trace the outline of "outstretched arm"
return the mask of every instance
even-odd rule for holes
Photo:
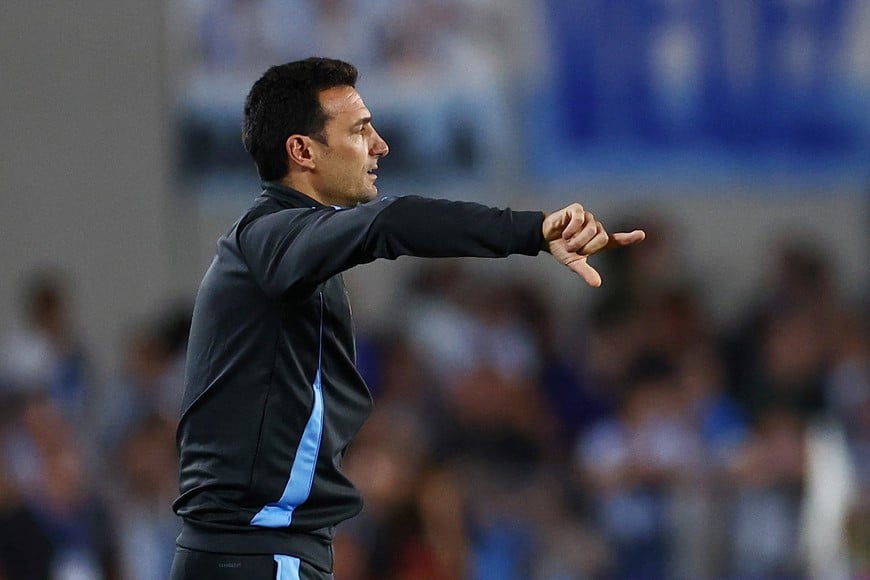
[[[609,237],[599,223],[577,203],[545,217],[543,213],[503,210],[478,204],[407,196],[384,200],[340,210],[330,207],[297,208],[280,211],[259,218],[248,224],[237,234],[240,248],[263,290],[270,296],[284,295],[295,289],[305,294],[322,281],[353,266],[380,258],[393,259],[403,255],[426,257],[503,257],[513,254],[533,255],[544,249],[583,277],[592,287],[601,285],[600,275],[585,262],[587,257],[605,248],[634,243],[643,238],[643,233],[619,234]]]
[[[270,296],[286,295],[290,292],[308,293],[319,283],[351,267],[378,259],[393,259],[405,255],[424,257],[503,257],[513,254],[535,255],[543,249],[542,230],[543,212],[510,211],[472,203],[407,196],[398,198],[388,198],[346,209],[327,207],[292,208],[265,215],[244,225],[238,235],[240,249],[261,287]]]
[[[587,262],[590,256],[603,250],[637,244],[645,239],[645,232],[641,230],[608,234],[602,224],[594,218],[593,214],[587,211],[579,204],[575,203],[545,216],[542,226],[545,248],[555,259],[578,274],[592,287],[598,287],[603,283],[600,274]]]

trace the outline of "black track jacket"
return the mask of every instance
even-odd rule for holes
[[[359,264],[406,255],[426,257],[536,255],[542,247],[542,213],[494,209],[479,204],[412,197],[388,198],[344,209],[322,205],[300,192],[270,182],[245,215],[218,241],[216,256],[201,283],[196,299],[187,356],[186,383],[177,438],[180,456],[180,496],[172,506],[184,522],[178,545],[212,552],[289,554],[330,571],[332,566],[331,542],[334,526],[362,509],[360,494],[340,470],[343,453],[371,410],[371,395],[356,368],[351,314],[341,272]]]

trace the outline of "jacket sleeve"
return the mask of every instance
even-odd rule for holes
[[[318,284],[346,269],[381,258],[394,259],[403,255],[426,257],[504,257],[511,254],[537,255],[543,244],[542,227],[543,213],[496,209],[479,204],[408,196],[397,198],[388,198],[346,209],[325,207],[282,210],[256,219],[236,234],[240,248],[258,283],[267,295],[275,297],[296,291],[308,293]]]

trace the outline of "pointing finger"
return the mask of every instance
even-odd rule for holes
[[[636,244],[644,240],[645,238],[645,232],[642,230],[634,230],[631,232],[622,232],[611,234],[610,239],[607,245],[607,248],[612,248],[628,246]]]

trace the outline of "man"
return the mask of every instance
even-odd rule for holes
[[[181,493],[173,508],[184,519],[172,572],[172,579],[229,578],[331,579],[333,527],[362,510],[361,496],[340,469],[343,453],[371,410],[371,395],[356,369],[351,315],[341,272],[357,264],[404,255],[431,257],[464,256],[498,257],[547,251],[595,287],[602,279],[587,262],[588,256],[606,248],[629,245],[644,239],[643,231],[608,235],[600,223],[577,203],[552,214],[494,209],[477,204],[411,197],[376,199],[378,162],[390,149],[372,125],[372,116],[355,88],[357,72],[352,65],[331,59],[312,58],[271,68],[254,84],[246,101],[243,140],[258,169],[265,188],[254,204],[218,243],[217,254],[203,280],[196,300],[188,350],[186,387],[178,433]]]

